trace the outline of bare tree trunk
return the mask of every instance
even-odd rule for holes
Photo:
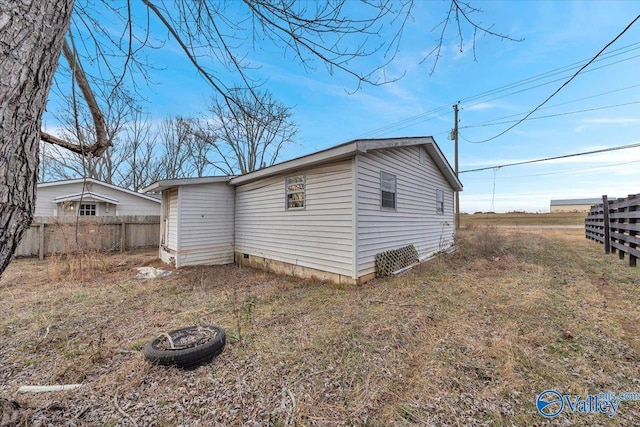
[[[73,0],[0,0],[0,80],[0,276],[6,268],[18,244],[33,218],[38,170],[41,116],[44,110],[52,79],[56,68],[73,7]]]

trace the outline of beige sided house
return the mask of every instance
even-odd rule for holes
[[[240,176],[184,179],[160,181],[148,187],[144,191],[162,192],[162,204],[160,258],[178,267],[197,264],[224,264],[236,262],[304,277],[314,276],[339,282],[360,282],[375,277],[375,254],[413,244],[422,260],[451,246],[454,238],[454,192],[462,189],[462,185],[432,137],[403,138],[357,140]]]
[[[89,178],[85,179],[75,179],[37,184],[35,216],[49,217],[80,216],[116,216],[139,215],[160,215],[160,200],[145,194],[138,193],[103,182]]]

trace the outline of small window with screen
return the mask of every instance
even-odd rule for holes
[[[444,215],[444,190],[438,189],[436,192],[436,213],[440,215]]]
[[[381,190],[381,208],[387,210],[396,210],[396,200],[397,180],[395,175],[384,172],[380,172]]]
[[[286,210],[295,209],[301,209],[305,208],[305,175],[297,175],[297,176],[286,177],[286,186],[285,190],[286,196]]]

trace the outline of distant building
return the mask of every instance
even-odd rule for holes
[[[550,213],[563,212],[588,212],[592,205],[602,203],[602,198],[585,198],[581,199],[572,199],[550,200]]]
[[[52,217],[75,216],[99,216],[160,215],[161,203],[160,199],[132,191],[90,178],[84,179],[75,179],[37,184],[37,190],[35,212],[35,216]]]

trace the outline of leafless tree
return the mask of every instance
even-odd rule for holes
[[[133,190],[137,191],[160,179],[181,177],[204,176],[210,169],[208,154],[210,150],[210,144],[195,138],[193,132],[195,120],[177,117],[163,120],[158,126],[154,126],[140,110],[132,109],[127,111],[127,120],[118,125],[118,133],[109,134],[112,145],[99,157],[90,154],[83,156],[55,145],[43,151],[42,157],[47,166],[46,180],[70,179],[88,177]],[[72,128],[58,131],[69,141],[77,141],[76,129]],[[93,138],[88,127],[88,132],[80,132],[81,138]],[[109,130],[110,121],[106,119],[105,122]]]
[[[243,87],[258,100],[254,90],[260,85],[253,78],[246,56],[253,45],[265,39],[279,46],[309,68],[322,64],[331,72],[340,71],[354,77],[358,88],[361,83],[384,84],[378,72],[393,60],[406,22],[411,18],[412,0],[365,0],[356,4],[345,0],[310,2],[287,0],[245,0],[241,3],[203,0],[141,0],[146,10],[141,12],[138,3],[80,0],[45,0],[0,0],[0,154],[0,274],[5,270],[24,232],[32,221],[38,172],[39,144],[41,140],[87,155],[101,156],[111,144],[102,109],[95,95],[96,88],[103,84],[105,93],[126,86],[135,87],[147,77],[150,68],[143,55],[144,47],[161,47],[164,40],[153,36],[150,31],[152,17],[162,24],[200,74],[229,105],[241,105],[233,88]],[[73,142],[41,131],[41,119],[61,52],[64,57],[75,99],[82,98],[88,107],[95,134],[93,140]],[[372,69],[360,69],[358,58],[377,56],[379,66]],[[390,37],[379,37],[382,27]],[[119,24],[122,32],[114,31]]]
[[[145,115],[137,109],[126,109],[126,120],[121,116],[113,125],[117,132],[107,131],[112,145],[100,156],[95,156],[89,153],[85,156],[67,150],[55,145],[47,149],[43,157],[47,165],[47,179],[52,180],[88,177],[136,191],[160,179],[182,177],[203,176],[210,168],[208,156],[210,145],[195,138],[193,132],[195,120],[180,117],[165,119],[157,126],[153,126]],[[77,129],[72,124],[70,128],[66,127],[58,132],[68,141],[92,140],[91,128],[82,126]],[[107,129],[111,129],[111,122],[107,117],[105,121]]]
[[[159,135],[163,150],[161,165],[162,173],[162,178],[181,178],[193,176],[196,169],[191,161],[192,150],[192,146],[194,142],[193,127],[194,120],[180,117],[163,120],[160,126]]]
[[[159,150],[157,146],[157,131],[154,129],[147,116],[137,109],[133,113],[132,118],[123,129],[122,140],[125,142],[122,144],[123,160],[118,172],[121,178],[119,185],[134,191],[138,191],[158,180],[163,176]]]
[[[212,168],[212,163],[210,159],[212,148],[208,142],[196,137],[191,140],[189,149],[190,153],[190,160],[192,167],[192,171],[191,176],[200,177],[207,176]]]
[[[88,177],[112,184],[121,185],[122,181],[122,164],[130,160],[131,151],[128,146],[129,141],[122,141],[122,135],[125,128],[135,124],[136,107],[132,97],[120,90],[111,94],[111,97],[101,102],[99,96],[95,96],[95,102],[100,104],[104,132],[104,136],[110,141],[110,146],[99,156],[90,152],[86,153],[71,151],[56,145],[47,150],[46,161],[48,168],[48,177],[56,179],[66,179],[82,177]],[[55,115],[60,126],[57,133],[63,140],[80,147],[88,147],[94,145],[98,138],[89,106],[72,93],[69,102],[65,104],[65,108],[58,109]]]
[[[211,117],[201,121],[196,135],[198,139],[212,147],[213,156],[211,163],[216,169],[224,174],[244,174],[275,163],[283,147],[294,142],[297,132],[297,128],[291,118],[291,111],[282,104],[274,100],[269,92],[256,92],[251,95],[245,93],[239,96],[233,96],[239,104],[230,104],[218,97],[213,99],[209,107]]]

